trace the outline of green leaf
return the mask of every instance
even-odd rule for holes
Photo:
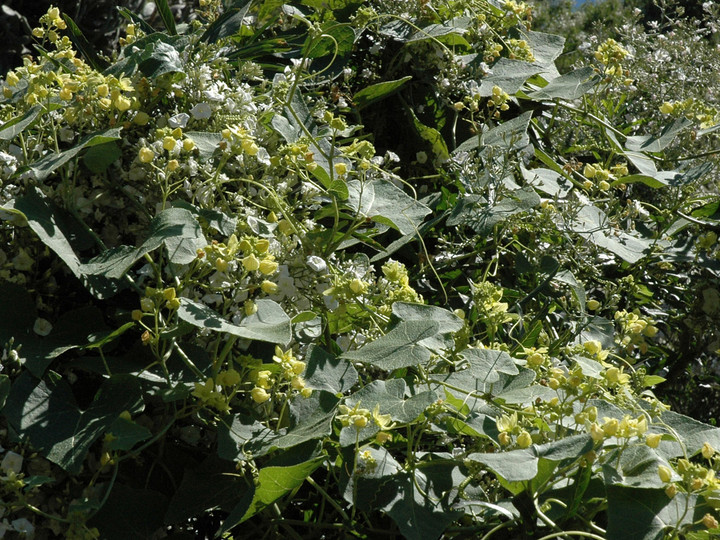
[[[208,132],[201,132],[189,131],[185,133],[185,137],[193,140],[200,154],[203,159],[209,159],[217,148],[219,144],[223,139],[222,135],[220,133]]]
[[[403,302],[393,302],[392,311],[393,316],[401,320],[407,321],[414,320],[420,321],[425,320],[432,320],[438,323],[438,335],[422,340],[420,344],[432,350],[439,350],[452,348],[454,342],[448,335],[463,329],[463,321],[453,313],[448,310],[438,307],[429,305]]]
[[[563,52],[565,41],[564,37],[557,35],[533,31],[529,31],[524,35],[532,51],[536,63],[544,67],[549,69],[551,73],[555,71],[554,62]]]
[[[406,110],[410,113],[415,129],[419,136],[429,144],[433,154],[437,158],[441,160],[447,160],[449,156],[447,145],[441,133],[437,130],[422,123],[411,108],[406,107]]]
[[[555,99],[561,99],[571,101],[577,99],[586,93],[591,89],[600,81],[601,77],[595,73],[594,67],[586,67],[574,70],[559,77],[554,79],[542,88],[531,92],[527,94],[530,98],[538,100]]]
[[[385,381],[377,380],[370,383],[347,398],[345,402],[348,407],[353,408],[358,404],[363,408],[373,412],[377,406],[379,415],[390,414],[392,421],[404,424],[413,422],[433,403],[437,400],[437,394],[432,391],[426,391],[406,398],[407,388],[404,379],[392,379]]]
[[[659,135],[655,136],[632,136],[628,137],[625,143],[626,148],[630,150],[645,152],[660,152],[668,146],[680,132],[688,128],[692,125],[692,121],[682,117],[680,117],[664,127]]]
[[[699,453],[704,443],[707,442],[714,448],[720,448],[720,428],[716,427],[700,422],[689,417],[672,411],[665,411],[662,416],[663,423],[672,428],[679,437],[682,443],[685,447],[689,456]],[[678,442],[663,440],[658,450],[660,454],[667,458],[683,455],[683,450]]]
[[[87,135],[80,140],[77,145],[72,148],[59,153],[51,153],[29,166],[38,181],[43,181],[56,170],[79,154],[83,149],[113,141],[121,138],[120,133],[121,128],[113,128],[93,133]]]
[[[122,156],[122,153],[116,142],[112,141],[104,144],[94,146],[88,149],[83,158],[83,161],[89,170],[95,174],[99,174],[105,171],[108,167]]]
[[[34,333],[33,328],[37,315],[33,300],[23,287],[6,282],[0,282],[0,296],[3,300],[0,310],[0,346],[14,338],[14,348],[20,348],[19,356],[25,368],[37,377],[41,377],[52,361],[66,351],[87,346],[93,333],[105,331],[107,328],[103,321],[102,313],[95,307],[84,307],[65,313],[55,322],[49,336],[42,337]]]
[[[504,452],[486,453],[473,453],[468,456],[469,460],[476,461],[485,465],[491,469],[498,475],[508,482],[530,481],[535,478],[538,473],[538,465],[541,459],[553,462],[558,462],[569,459],[575,460],[579,459],[592,448],[594,443],[589,435],[576,435],[538,446],[534,445],[528,448]]]
[[[603,211],[592,205],[586,205],[581,207],[569,224],[571,230],[581,235],[597,246],[606,249],[626,261],[632,264],[640,261],[652,247],[660,242],[656,240],[641,238],[622,231],[611,230],[609,219]]]
[[[431,355],[429,350],[417,342],[436,335],[438,331],[438,323],[434,321],[402,321],[385,335],[365,345],[359,349],[345,353],[340,357],[348,360],[366,363],[387,371],[409,366],[425,364],[429,359]]]
[[[219,314],[204,304],[182,297],[180,306],[177,312],[179,319],[194,326],[220,332],[228,333],[242,338],[280,344],[286,344],[290,342],[292,336],[290,319],[278,303],[268,299],[260,299],[256,301],[257,312],[252,315],[245,317],[239,325],[231,324]]]
[[[461,36],[466,33],[471,24],[470,17],[458,17],[440,24],[431,24],[417,31],[406,40],[406,43],[410,43],[432,39],[444,38],[448,36]],[[469,44],[466,40],[462,39],[462,41],[451,41],[451,44]]]
[[[538,474],[538,458],[534,454],[530,448],[494,453],[473,453],[467,456],[468,460],[479,462],[489,468],[496,474],[508,482],[530,481]]]
[[[358,181],[348,181],[348,203],[351,208],[360,215],[368,217],[392,227],[404,235],[416,233],[425,217],[432,212],[428,207],[408,195],[389,181],[380,179],[362,184]]]
[[[63,13],[62,16],[70,33],[70,38],[75,48],[81,52],[90,65],[95,71],[102,72],[109,66],[108,62],[99,56],[90,42],[86,38],[80,29],[72,19],[67,14]]]
[[[573,186],[572,182],[563,175],[553,170],[545,168],[539,168],[528,170],[521,164],[521,168],[525,181],[536,189],[541,191],[553,197],[564,198],[568,195]]]
[[[4,123],[0,127],[0,140],[10,141],[19,134],[21,133],[35,121],[44,108],[40,105],[35,105],[20,116],[11,119]]]
[[[477,148],[484,149],[484,147],[496,147],[508,149],[519,149],[529,145],[529,138],[527,134],[527,130],[532,116],[532,111],[527,111],[519,116],[511,119],[487,131],[483,131],[480,137],[474,136],[461,143],[453,152],[453,154],[470,151]]]
[[[35,449],[71,474],[79,474],[85,457],[90,447],[97,438],[107,431],[123,411],[138,412],[142,404],[142,395],[139,381],[131,375],[116,375],[106,380],[101,386],[89,407],[83,411],[79,410],[69,384],[53,372],[46,380],[39,381],[25,372],[17,380],[13,386],[4,411],[5,416],[21,437],[27,437]]]
[[[161,18],[167,30],[170,35],[177,35],[175,20],[167,0],[154,0]]]
[[[193,213],[201,224],[204,226],[206,225],[216,230],[227,237],[231,236],[236,230],[238,219],[230,216],[218,210],[198,207],[191,204],[186,201],[179,200],[172,203],[172,207],[183,208]]]
[[[493,64],[491,74],[483,78],[478,93],[484,97],[489,97],[493,95],[493,87],[497,86],[510,95],[515,95],[528,78],[545,70],[539,65],[517,60],[508,59],[503,57]]]
[[[121,246],[109,250],[80,266],[80,270],[83,274],[96,275],[101,275],[111,279],[120,279],[140,258],[164,244],[167,249],[170,261],[179,264],[186,264],[192,262],[197,256],[197,250],[206,247],[208,243],[203,234],[200,225],[190,211],[183,208],[167,208],[151,221],[149,235],[143,244],[136,248],[125,246]]]
[[[164,75],[174,73],[179,74],[182,78],[185,75],[181,58],[179,52],[169,43],[159,40],[154,43],[149,43],[141,55],[138,67],[144,75],[152,79],[156,79]]]
[[[667,496],[663,489],[645,489],[608,485],[606,489],[607,496],[608,518],[607,537],[616,540],[658,540],[665,538],[664,531],[700,520],[703,512],[702,507],[697,505],[697,495],[679,492],[672,499]]]
[[[135,422],[119,416],[109,427],[108,431],[114,438],[106,442],[107,449],[125,451],[132,449],[138,443],[147,440],[153,435],[147,428]]]
[[[352,26],[346,23],[338,24],[335,20],[325,24],[321,27],[322,35],[318,37],[309,35],[302,47],[301,54],[307,57],[314,59],[334,55],[338,58],[342,58],[352,51],[356,36]]]
[[[400,79],[373,84],[363,88],[353,95],[353,103],[359,111],[360,110],[397,92],[405,84],[412,79],[412,76],[407,76]]]
[[[199,41],[211,44],[225,38],[230,37],[237,33],[242,27],[243,21],[251,6],[253,0],[250,0],[240,7],[231,9],[226,11],[211,24],[207,28],[201,37]]]
[[[358,373],[350,362],[332,355],[318,346],[312,345],[306,356],[307,365],[304,375],[306,387],[316,390],[321,390],[336,394],[343,394],[352,388],[358,380]]]
[[[476,379],[485,386],[489,383],[495,382],[499,380],[499,373],[505,373],[509,375],[517,375],[519,371],[515,363],[507,352],[488,349],[466,349],[461,354],[464,360],[469,363],[469,370]]]
[[[250,501],[241,501],[230,513],[224,521],[221,533],[225,532],[245,521],[265,508],[281,497],[300,486],[310,474],[320,466],[325,457],[316,455],[316,443],[313,442],[284,453],[272,459],[266,466],[261,469],[255,482],[255,488]]]
[[[666,484],[661,480],[658,474],[659,465],[668,466],[668,462],[660,458],[656,452],[645,445],[628,446],[623,452],[616,451],[619,455],[619,461],[616,456],[611,456],[603,466],[603,471],[606,485],[620,485],[628,487],[645,488],[665,488]]]

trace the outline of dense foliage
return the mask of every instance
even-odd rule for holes
[[[720,332],[718,176],[714,168],[720,112],[714,92],[718,66],[712,2],[701,20],[666,9],[656,25],[635,13],[611,36],[585,28],[572,35],[583,45],[562,61],[564,37],[533,29],[533,7],[523,2],[491,0],[408,1],[372,0],[235,1],[202,0],[192,16],[179,23],[165,0],[158,0],[155,22],[123,8],[124,27],[118,50],[107,56],[92,46],[71,18],[52,6],[32,32],[37,53],[6,74],[0,100],[0,326],[1,534],[40,538],[360,537],[453,538],[710,538],[718,534],[720,428],[713,427]],[[563,19],[538,11],[544,29],[563,28]]]

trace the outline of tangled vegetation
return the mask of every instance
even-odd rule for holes
[[[126,7],[118,51],[106,56],[91,45],[70,16],[51,6],[32,31],[37,54],[5,74],[0,101],[0,431],[0,537],[89,539],[170,538],[518,538],[709,539],[720,533],[720,428],[714,427],[720,342],[720,199],[715,165],[720,109],[716,96],[715,5],[707,1],[706,18],[682,18],[666,7],[656,25],[635,16],[613,36],[577,34],[584,45],[565,63],[563,36],[534,29],[532,4],[510,0],[299,0],[202,0],[188,21],[177,22],[166,0],[157,0],[157,16],[150,22]],[[690,42],[704,57],[687,58]]]

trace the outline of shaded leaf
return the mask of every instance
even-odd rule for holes
[[[11,119],[4,123],[0,127],[0,140],[10,141],[16,136],[21,133],[37,119],[44,108],[40,105],[35,105],[19,116]]]
[[[109,497],[102,508],[89,522],[89,526],[96,527],[100,530],[100,537],[109,540],[145,540],[153,537],[162,526],[168,500],[164,494],[153,490],[136,489],[117,482],[112,487]]]
[[[83,149],[120,139],[120,128],[112,128],[106,130],[93,133],[87,135],[80,140],[77,145],[69,149],[59,153],[51,153],[30,165],[30,168],[38,181],[44,180],[53,172],[79,154]]]
[[[321,390],[336,394],[341,394],[351,389],[358,380],[358,372],[349,361],[332,355],[318,346],[311,346],[306,358],[307,365],[304,374],[305,383],[306,387],[316,390]]]
[[[664,530],[671,527],[680,526],[702,519],[702,509],[697,506],[697,495],[679,492],[672,499],[667,496],[663,489],[645,489],[608,485],[606,489],[608,510],[608,518],[607,537],[619,540],[658,540],[665,537]],[[687,512],[688,508],[694,509],[694,512]]]
[[[84,274],[101,275],[111,279],[119,279],[143,256],[164,244],[167,249],[170,261],[179,264],[186,264],[193,261],[197,256],[197,250],[207,246],[207,242],[197,221],[190,211],[183,208],[167,208],[151,221],[149,235],[140,247],[120,246],[109,250],[80,266],[80,272]]]
[[[209,510],[220,508],[226,511],[230,511],[250,488],[247,481],[238,473],[235,462],[223,460],[211,454],[195,469],[186,469],[181,482],[170,501],[164,519],[165,524],[182,523]]]
[[[130,375],[116,375],[106,380],[101,386],[87,410],[80,411],[68,383],[55,374],[51,374],[48,379],[39,381],[25,372],[13,386],[5,408],[4,413],[20,436],[29,438],[31,444],[48,459],[72,474],[78,474],[82,467],[82,463],[92,443],[109,428],[123,411],[137,412],[143,403],[139,381]]]

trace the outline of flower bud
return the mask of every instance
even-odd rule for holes
[[[529,447],[532,443],[532,437],[527,431],[523,430],[517,437],[517,443],[520,448],[525,448]]]
[[[661,464],[658,468],[658,474],[662,482],[667,483],[671,481],[672,475],[672,471],[669,467],[662,465]]]
[[[659,445],[662,438],[662,434],[658,433],[653,433],[646,435],[645,441],[647,446],[651,448],[657,448]]]

